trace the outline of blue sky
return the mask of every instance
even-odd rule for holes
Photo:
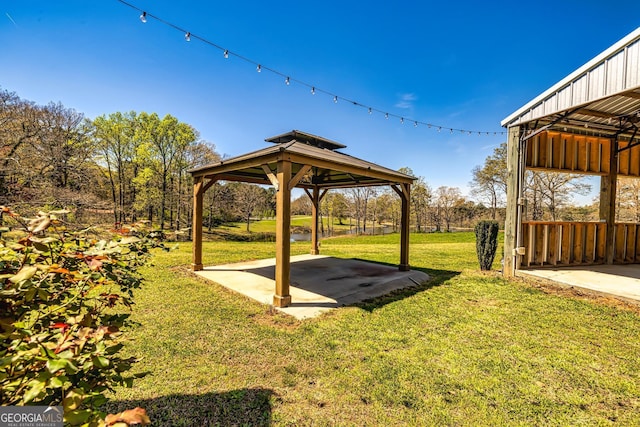
[[[432,186],[458,186],[466,193],[473,166],[480,165],[505,138],[499,123],[505,117],[640,25],[640,2],[629,0],[606,2],[602,0],[516,2],[334,1],[238,1],[230,2],[129,0],[133,5],[220,46],[298,80],[381,111],[407,118],[402,122],[340,100],[334,104],[333,97],[294,82],[287,86],[281,76],[265,70],[258,73],[255,66],[232,55],[226,60],[221,51],[194,38],[187,43],[182,33],[150,18],[145,25],[138,19],[140,13],[115,0],[77,1],[0,0],[0,86],[36,103],[60,102],[90,117],[129,110],[171,114],[196,128],[204,140],[214,143],[218,152],[231,157],[265,147],[264,139],[296,128],[347,144],[346,153],[392,168],[409,167]],[[472,135],[419,125],[414,127],[413,120],[449,128],[472,130]]]

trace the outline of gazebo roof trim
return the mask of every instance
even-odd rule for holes
[[[619,129],[615,125],[611,125],[612,120],[623,118],[640,111],[640,38],[640,27],[616,43],[510,115],[500,123],[504,128],[534,122],[538,122],[538,127],[557,122],[559,126],[576,128],[597,128],[605,132],[618,133]]]
[[[293,141],[282,143],[228,159],[188,171],[195,176],[212,176],[218,174],[223,174],[228,178],[233,178],[239,182],[248,177],[247,182],[253,182],[257,179],[262,179],[264,176],[260,164],[274,164],[280,155],[289,155],[295,158],[296,170],[305,164],[318,167],[331,173],[325,174],[324,187],[343,187],[365,185],[385,185],[399,183],[412,183],[417,178],[334,150],[309,145],[305,142]]]

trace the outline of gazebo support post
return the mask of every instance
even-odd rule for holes
[[[410,271],[409,258],[409,246],[410,224],[410,184],[402,184],[402,190],[400,194],[402,203],[401,222],[401,249],[399,269],[401,271]]]
[[[305,191],[309,197],[312,203],[312,213],[311,236],[312,245],[311,254],[316,255],[320,254],[319,246],[318,223],[320,206],[320,202],[326,194],[327,190],[326,189],[321,192],[318,186],[314,186],[312,192],[309,192],[306,188]]]
[[[277,169],[278,188],[276,199],[276,256],[275,277],[276,287],[273,299],[273,305],[277,307],[285,307],[291,305],[290,286],[290,238],[291,200],[290,196],[291,162],[288,160],[278,160]]]
[[[202,232],[203,210],[204,178],[203,176],[194,177],[194,196],[193,219],[192,237],[193,241],[192,270],[195,271],[199,271],[203,269],[202,256]]]
[[[320,203],[320,192],[318,186],[314,186],[311,196],[312,206],[312,219],[311,234],[312,244],[311,255],[317,255],[321,252],[319,250],[318,227],[318,219],[319,215]]]

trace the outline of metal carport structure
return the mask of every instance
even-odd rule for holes
[[[618,176],[640,177],[640,40],[640,27],[584,65],[503,120],[500,124],[508,129],[508,182],[504,250],[504,274],[513,275],[518,269],[528,267],[625,263],[640,263],[640,224],[615,223],[616,199],[616,185]],[[523,221],[525,202],[523,191],[525,169],[596,175],[601,176],[600,222],[559,222]]]

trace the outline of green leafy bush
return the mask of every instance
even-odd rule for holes
[[[25,236],[17,241],[0,240],[0,405],[63,405],[65,424],[78,425],[104,425],[104,415],[99,409],[107,400],[104,393],[117,385],[131,386],[134,378],[141,376],[128,373],[136,359],[120,356],[124,344],[123,331],[130,325],[128,312],[133,304],[133,291],[141,286],[143,280],[136,270],[149,258],[149,249],[157,244],[142,234],[117,237],[110,241],[91,239],[81,232],[70,232],[61,227],[56,217],[60,212],[40,213],[37,218],[26,220],[5,207],[0,207],[5,217],[11,218],[26,231]]]
[[[480,222],[475,226],[476,244],[476,250],[481,270],[485,271],[490,270],[494,260],[498,244],[497,239],[499,228],[498,221],[493,221],[485,220]]]

